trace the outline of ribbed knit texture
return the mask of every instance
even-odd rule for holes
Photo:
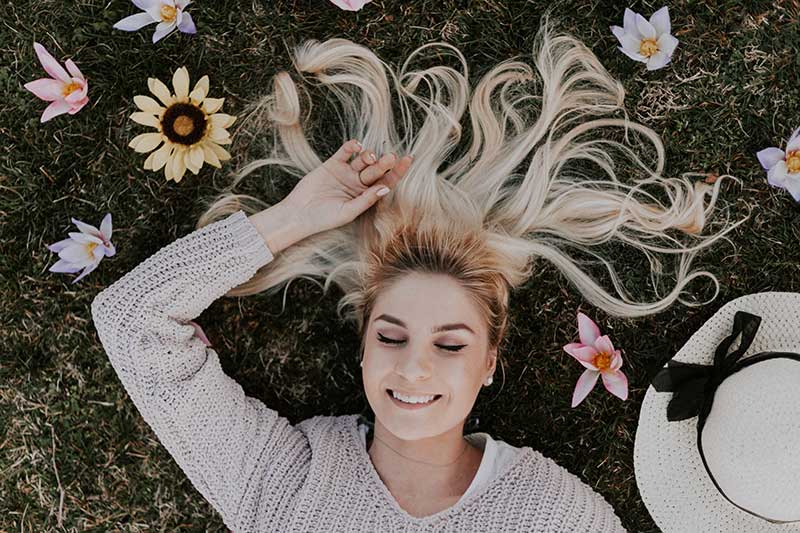
[[[379,477],[362,443],[357,429],[358,415],[311,417],[294,426],[258,400],[245,395],[241,386],[223,372],[216,351],[197,338],[189,321],[197,317],[218,298],[250,278],[274,258],[263,239],[242,210],[168,244],[96,296],[90,308],[98,334],[116,373],[142,416],[197,489],[220,514],[225,524],[236,533],[273,531],[290,532],[346,531],[351,532],[518,531],[550,533],[617,533],[625,531],[608,503],[578,478],[529,447],[486,487],[444,511],[418,519],[401,509]]]

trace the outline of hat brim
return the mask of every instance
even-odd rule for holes
[[[697,418],[671,422],[667,420],[667,406],[672,397],[670,392],[659,393],[651,385],[647,390],[640,412],[634,447],[634,464],[636,481],[642,499],[655,522],[664,533],[715,532],[725,531],[747,533],[800,532],[800,523],[783,524],[773,523],[749,514],[733,505],[720,494],[707,474],[697,448]],[[777,351],[800,352],[800,293],[782,292],[764,292],[741,297],[728,302],[697,331],[672,359],[683,362],[708,365],[713,363],[714,351],[721,341],[730,335],[735,313],[740,310],[763,317],[758,332],[745,357],[764,351]]]

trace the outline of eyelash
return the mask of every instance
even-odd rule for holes
[[[401,344],[406,341],[400,341],[393,339],[388,338],[378,333],[379,341],[380,341],[386,344],[393,345]],[[455,345],[451,346],[441,345],[435,345],[445,350],[452,352],[457,352],[464,348],[467,345]]]

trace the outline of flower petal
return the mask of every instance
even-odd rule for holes
[[[100,237],[100,231],[94,226],[81,221],[71,217],[70,221],[82,232],[86,234]]]
[[[785,189],[791,194],[795,201],[800,202],[800,179],[795,176],[788,176],[785,183]]]
[[[62,66],[58,62],[45,48],[45,47],[37,42],[34,42],[34,48],[39,59],[45,71],[52,77],[66,83],[69,83],[70,77]]]
[[[152,37],[152,41],[154,44],[170,33],[176,28],[175,22],[165,23],[167,22],[160,22],[157,26],[155,31]]]
[[[634,52],[632,52],[620,46],[618,49],[630,58],[640,62],[647,62],[648,58],[638,53]]]
[[[134,112],[130,117],[133,121],[139,124],[156,128],[160,128],[160,121],[152,113],[140,112]]]
[[[189,83],[190,83],[188,71],[185,67],[181,67],[174,72],[172,82],[176,98],[180,99],[188,97],[189,91]]]
[[[202,105],[202,109],[209,115],[216,113],[222,106],[225,98],[205,98]]]
[[[135,31],[140,29],[143,27],[156,22],[148,12],[142,12],[144,13],[139,13],[123,18],[113,25],[113,28],[125,31]]]
[[[148,87],[152,94],[154,94],[166,107],[170,106],[174,101],[168,88],[165,84],[158,79],[154,78],[148,78]]]
[[[150,9],[153,5],[157,4],[159,0],[132,0],[132,1],[139,9],[144,10]]]
[[[152,170],[157,171],[161,169],[168,161],[170,157],[173,147],[171,143],[165,142],[159,149],[155,151],[151,154],[152,158]]]
[[[205,334],[203,330],[200,325],[193,321],[189,321],[188,324],[193,326],[195,331],[194,335],[198,337],[206,346],[211,346],[211,343]]]
[[[156,148],[162,142],[162,137],[160,133],[150,132],[152,133],[144,133],[134,137],[129,144],[129,147],[133,148],[136,152],[143,153],[149,152]]]
[[[776,147],[768,147],[756,153],[757,157],[764,170],[768,170],[774,166],[779,161],[785,159],[785,152]]]
[[[34,81],[24,84],[24,87],[39,98],[45,101],[55,101],[63,98],[64,83],[62,81],[50,78],[41,78]]]
[[[671,57],[679,43],[678,39],[673,36],[669,34],[662,34],[657,40],[657,44],[659,48],[659,51],[664,53],[669,57]]]
[[[609,369],[613,371],[619,370],[623,364],[623,360],[620,350],[615,350]]]
[[[656,70],[662,68],[668,64],[671,58],[662,50],[649,57],[646,64],[648,70]]]
[[[214,150],[210,147],[208,143],[202,143],[201,146],[203,150],[204,157],[204,161],[213,166],[217,168],[221,168],[221,163]]]
[[[93,258],[89,252],[87,246],[84,244],[74,244],[64,248],[59,254],[59,257],[82,267],[87,265],[89,262],[93,261]]]
[[[70,59],[65,60],[65,65],[69,73],[72,77],[77,78],[82,81],[85,81],[85,78],[75,63]]]
[[[64,259],[60,259],[50,267],[47,271],[58,273],[73,273],[81,270],[84,266],[76,266],[72,263]]]
[[[71,107],[69,103],[64,100],[56,100],[51,103],[44,111],[41,117],[40,121],[43,123],[49,120],[58,115],[63,114],[69,111]]]
[[[664,34],[669,34],[671,30],[670,20],[667,6],[664,6],[651,15],[649,22],[656,30],[659,35]]]
[[[189,96],[195,105],[200,105],[203,101],[207,95],[209,88],[209,77],[205,74],[196,84]]]
[[[593,346],[595,343],[596,339],[600,337],[600,332],[599,328],[595,322],[591,320],[588,316],[581,312],[577,314],[579,335],[581,343],[586,345]]]
[[[619,26],[614,25],[609,28],[610,29],[613,35],[617,38],[620,43],[621,45],[622,43],[622,38],[625,34],[625,29]]]
[[[574,408],[584,400],[594,387],[600,374],[599,372],[587,369],[583,373],[578,380],[573,393],[572,402],[572,407]]]
[[[216,127],[212,125],[212,126],[208,134],[208,138],[219,144],[226,144],[230,143],[230,134],[226,130],[222,128]]]
[[[785,187],[788,173],[788,169],[785,160],[781,159],[768,171],[768,183],[773,186],[781,188]]]
[[[564,351],[566,352],[577,360],[586,368],[593,370],[599,370],[593,363],[598,351],[592,346],[588,346],[578,343],[571,343],[563,347]]]
[[[134,102],[141,111],[156,114],[161,112],[165,109],[159,105],[155,100],[147,96],[143,95],[137,95],[133,97]]]
[[[209,117],[212,127],[222,128],[226,128],[232,125],[235,121],[237,117],[230,115],[222,113],[215,113]]]
[[[594,346],[598,351],[602,353],[613,354],[615,351],[613,344],[608,335],[603,335],[605,336],[600,337],[595,341]]]
[[[112,217],[111,213],[107,213],[101,222],[100,228],[101,238],[108,242],[111,240],[112,232]]]
[[[603,372],[602,375],[603,383],[605,387],[609,392],[623,400],[626,400],[628,396],[628,382],[626,376],[620,371],[613,372]]]
[[[800,129],[797,129],[792,135],[787,142],[786,152],[791,152],[800,149]]]
[[[96,269],[99,264],[99,260],[87,266],[81,274],[72,281],[72,284],[76,283],[82,279],[84,277]]]
[[[652,24],[640,14],[636,14],[636,27],[642,35],[643,38],[655,39],[657,35],[656,31]]]
[[[54,253],[58,253],[70,244],[74,242],[72,239],[68,238],[46,246],[49,250]]]
[[[623,25],[625,32],[629,34],[638,39],[643,38],[637,27],[636,20],[636,15],[638,15],[629,8],[625,8],[624,14]]]
[[[101,245],[103,244],[102,240],[97,236],[81,232],[69,232],[68,234],[73,241],[82,244],[93,243]]]
[[[196,34],[196,28],[193,20],[190,14],[186,12],[182,12],[182,19],[178,25],[179,31],[189,34]]]
[[[203,149],[200,145],[195,145],[188,151],[186,164],[189,169],[196,175],[199,171],[202,166],[204,161],[204,156]]]
[[[215,143],[209,141],[206,145],[212,149],[217,157],[218,157],[220,161],[226,161],[232,158],[231,157],[230,153],[222,147]]]

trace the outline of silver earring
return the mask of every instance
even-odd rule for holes
[[[489,376],[485,382],[485,385],[488,386],[492,384],[493,382],[493,376]]]

